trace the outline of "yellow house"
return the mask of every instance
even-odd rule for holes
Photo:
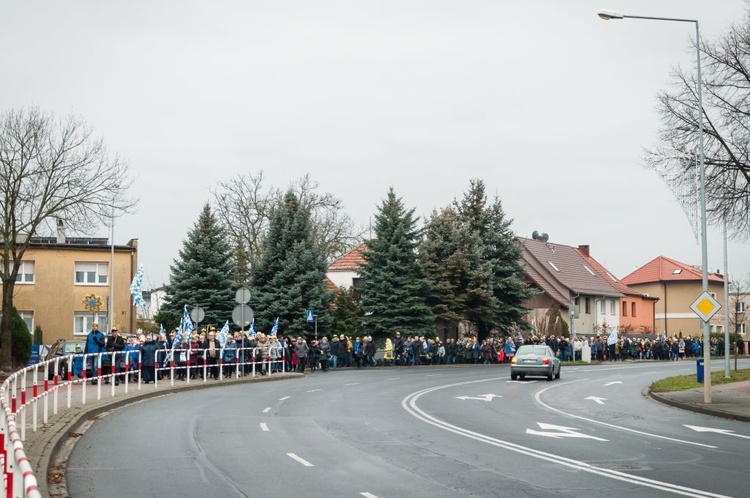
[[[112,328],[108,318],[108,308],[114,287],[113,323],[120,331],[125,333],[134,331],[136,318],[129,289],[132,278],[137,268],[137,239],[132,239],[125,245],[110,245],[107,238],[68,238],[63,240],[53,237],[34,237],[24,255],[14,289],[14,305],[32,333],[37,326],[42,327],[44,344],[50,344],[59,339],[85,338],[94,322],[98,322],[101,330],[107,332]],[[92,293],[100,297],[103,304],[98,312],[93,313],[85,309],[83,297]],[[113,260],[114,272],[109,268]]]

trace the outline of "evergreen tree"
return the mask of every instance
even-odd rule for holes
[[[500,200],[496,198],[489,206],[487,202],[484,183],[480,180],[472,180],[469,189],[460,203],[454,202],[460,220],[467,226],[479,245],[479,253],[481,260],[481,266],[475,274],[480,280],[474,280],[475,300],[469,304],[468,319],[477,326],[479,338],[484,339],[492,329],[510,330],[514,323],[524,327],[523,318],[529,311],[523,306],[523,302],[532,297],[535,292],[523,282],[523,272],[519,262],[522,254],[522,248],[516,241],[510,227],[513,220],[506,219]],[[491,293],[491,298],[487,293],[483,286],[488,286]]]
[[[365,262],[360,271],[361,281],[362,308],[365,312],[364,321],[365,332],[374,336],[382,336],[399,330],[409,333],[419,333],[434,334],[433,315],[426,303],[426,295],[429,287],[417,258],[416,250],[421,233],[417,226],[418,219],[414,217],[414,209],[406,210],[402,201],[391,188],[375,216],[375,239],[365,242],[367,249],[363,254]]]
[[[188,234],[179,255],[170,267],[170,284],[166,286],[167,294],[163,311],[173,316],[177,324],[183,312],[183,308],[186,304],[189,310],[198,305],[205,311],[205,317],[201,323],[221,327],[230,317],[235,304],[234,300],[236,288],[233,278],[233,267],[230,256],[230,249],[225,232],[217,222],[208,203],[206,204],[193,228]]]
[[[318,331],[328,331],[333,320],[329,308],[333,295],[327,288],[324,279],[327,268],[326,255],[314,238],[311,225],[310,211],[301,204],[291,189],[270,213],[268,233],[261,246],[261,257],[252,268],[253,307],[255,311],[257,330],[269,331],[277,316],[279,320],[279,332],[287,335],[312,334],[313,329],[306,321],[306,309],[316,310]]]
[[[353,287],[347,289],[340,287],[336,293],[332,307],[333,311],[333,324],[332,331],[334,335],[339,335],[343,334],[351,337],[362,336],[362,318],[363,314],[358,293]]]

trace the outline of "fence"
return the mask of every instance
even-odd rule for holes
[[[174,387],[175,380],[206,382],[213,374],[219,379],[285,373],[287,369],[285,349],[272,347],[268,349],[256,348],[236,348],[233,362],[224,362],[223,350],[214,350],[214,357],[209,350],[179,349],[172,350],[158,349],[153,356],[153,363],[142,364],[142,352],[135,350],[130,351],[64,355],[23,368],[7,378],[0,388],[0,463],[3,495],[8,498],[41,498],[38,482],[24,448],[27,428],[34,432],[52,421],[63,410],[70,410],[74,405],[74,398],[81,406],[86,404],[89,390],[93,390],[97,400],[102,399],[103,392],[108,390],[111,397],[129,393],[130,389],[142,390],[147,382],[153,381],[153,388],[157,389],[160,383],[167,382]],[[125,384],[118,390],[119,384]]]

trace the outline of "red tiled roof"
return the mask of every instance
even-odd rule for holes
[[[326,276],[324,278],[324,282],[326,285],[329,291],[333,291],[334,292],[338,291],[338,287]]]
[[[329,267],[329,271],[352,271],[357,270],[360,265],[365,263],[363,254],[366,250],[366,245],[362,243],[354,249],[333,262]]]
[[[671,259],[664,256],[659,256],[622,279],[623,284],[629,285],[667,281],[689,281],[702,280],[702,273],[701,268],[685,264]],[[723,278],[711,273],[708,276],[709,281],[718,282],[723,282]]]

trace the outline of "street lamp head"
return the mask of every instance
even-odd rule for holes
[[[601,9],[598,13],[599,17],[604,20],[619,19],[624,19],[624,14],[614,11],[605,9]]]

